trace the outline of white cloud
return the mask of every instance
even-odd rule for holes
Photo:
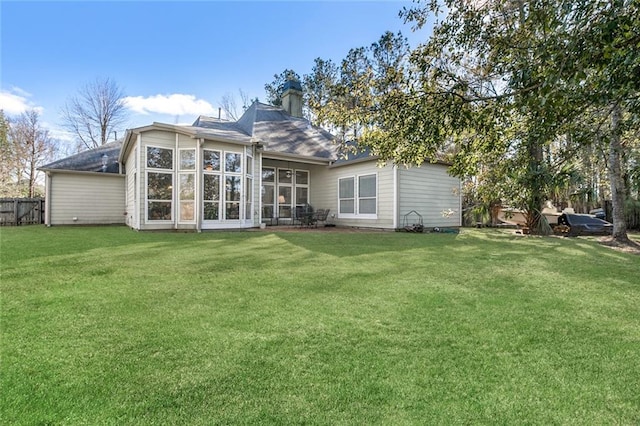
[[[125,97],[124,101],[127,108],[137,113],[144,114],[164,114],[176,116],[185,115],[209,115],[215,112],[214,107],[207,101],[199,99],[192,95],[180,94],[172,94],[168,95],[157,95],[146,97],[139,96],[133,97]]]
[[[14,87],[10,91],[4,90],[0,91],[0,108],[8,115],[17,115],[32,109],[41,114],[44,110],[44,108],[36,105],[28,99],[31,95],[20,88]]]

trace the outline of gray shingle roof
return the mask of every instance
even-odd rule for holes
[[[330,161],[338,160],[338,147],[333,141],[333,136],[319,127],[314,127],[306,119],[294,117],[280,108],[258,102],[254,102],[237,122],[233,122],[204,116],[200,116],[191,126],[177,126],[158,123],[128,131],[127,134],[130,138],[132,132],[149,130],[154,128],[181,131],[196,137],[246,144],[257,142],[264,144],[264,154],[301,156]],[[41,170],[64,170],[102,172],[102,156],[106,154],[109,160],[106,173],[118,173],[117,161],[124,141],[114,141],[92,150],[85,151],[43,166]]]
[[[122,144],[122,140],[107,143],[97,148],[86,151],[55,161],[39,168],[42,170],[59,170],[82,171],[105,173],[119,173],[118,157]],[[106,155],[107,167],[103,170],[103,156]]]
[[[223,136],[227,139],[240,141],[247,138],[265,144],[265,152],[299,155],[333,160],[337,158],[337,148],[333,142],[333,135],[317,127],[312,126],[308,120],[292,116],[280,108],[255,101],[244,113],[237,122],[232,122],[204,116],[200,116],[190,127],[204,137]]]
[[[291,116],[281,108],[256,102],[254,102],[236,123],[241,130],[265,145],[265,152],[300,155],[333,160],[337,159],[337,146],[333,142],[333,136],[319,127],[312,126],[308,120]]]
[[[192,131],[200,137],[212,139],[220,138],[224,140],[241,142],[242,143],[250,143],[252,136],[245,132],[234,122],[203,116],[200,116],[193,124],[192,126],[183,126]]]

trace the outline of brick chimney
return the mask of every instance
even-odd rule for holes
[[[302,118],[302,96],[303,94],[302,87],[299,81],[290,79],[286,81],[283,87],[282,100],[282,108],[288,112],[291,116]]]

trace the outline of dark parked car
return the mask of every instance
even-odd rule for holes
[[[570,227],[568,234],[569,236],[588,235],[611,235],[613,230],[613,225],[609,222],[591,215],[583,214],[575,214],[563,213],[558,219],[558,225],[564,225]]]

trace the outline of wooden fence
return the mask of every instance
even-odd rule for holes
[[[0,226],[16,226],[32,224],[40,224],[44,223],[45,201],[43,198],[0,198]]]

